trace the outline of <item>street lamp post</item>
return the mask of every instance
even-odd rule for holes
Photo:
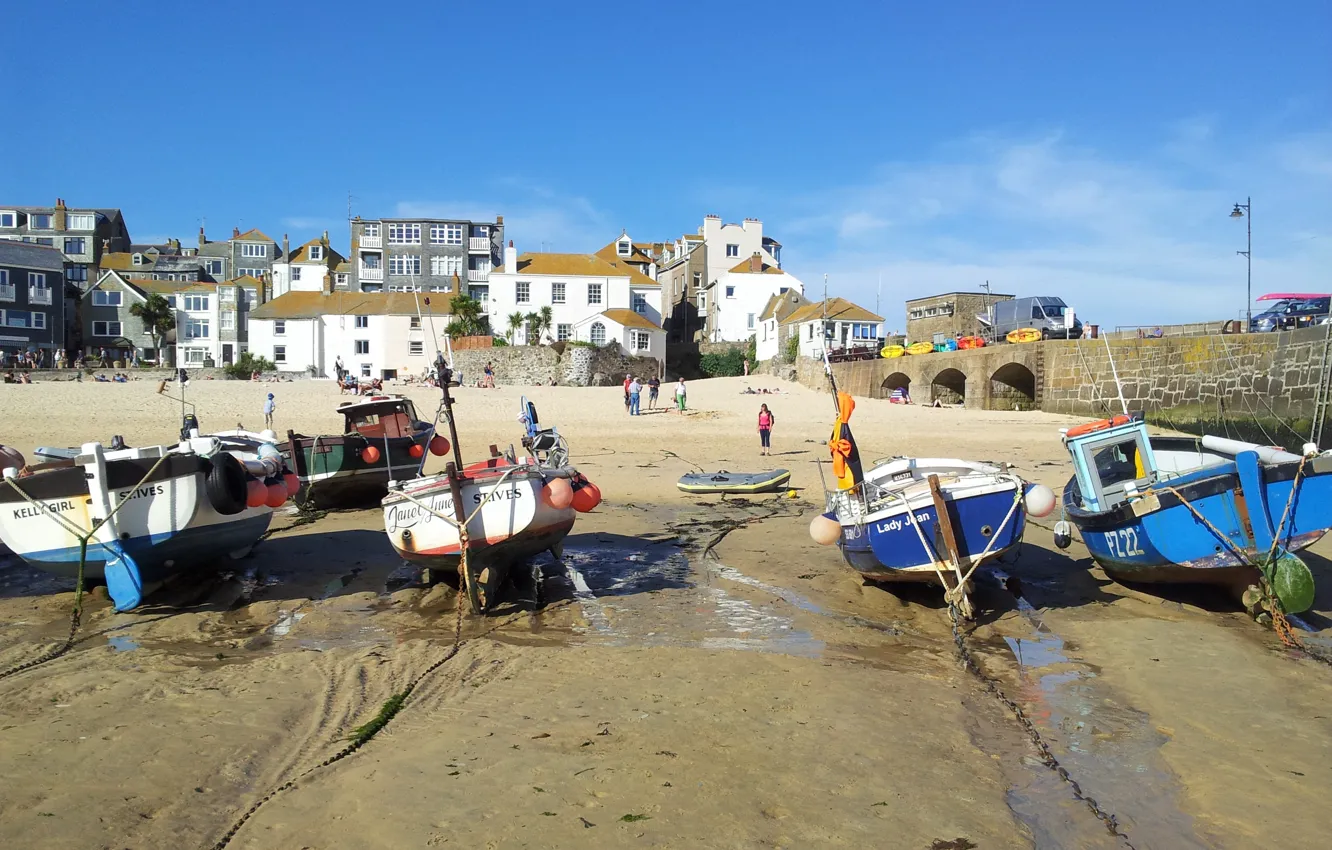
[[[1247,197],[1245,205],[1236,203],[1230,217],[1246,219],[1247,240],[1245,251],[1237,251],[1238,255],[1246,256],[1247,271],[1246,302],[1246,321],[1245,332],[1251,332],[1252,278],[1252,259],[1251,252],[1252,240],[1251,217],[1251,197]]]

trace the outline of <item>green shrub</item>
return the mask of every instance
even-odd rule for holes
[[[231,379],[248,380],[255,371],[262,373],[275,371],[276,367],[274,363],[261,356],[257,356],[248,351],[242,353],[235,363],[224,367],[225,374]]]
[[[509,343],[503,337],[499,336],[494,336],[492,339],[492,346],[497,348],[502,347],[507,347]]]
[[[799,337],[793,332],[786,341],[785,346],[785,358],[788,363],[795,363],[799,354]]]
[[[707,377],[722,377],[739,376],[743,374],[744,368],[745,351],[738,349],[729,349],[725,352],[704,354],[700,358],[700,371]]]

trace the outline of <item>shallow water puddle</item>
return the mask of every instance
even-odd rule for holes
[[[613,547],[566,548],[564,554],[565,579],[582,610],[587,626],[579,631],[591,642],[613,645],[680,646],[818,656],[824,644],[793,625],[791,618],[763,609],[712,584],[700,583],[687,557],[676,549],[640,552]]]
[[[107,644],[117,652],[127,652],[136,650],[140,648],[140,644],[130,637],[125,635],[115,635],[107,637]]]
[[[1003,636],[1004,644],[1019,664],[1017,698],[1063,765],[1087,793],[1120,820],[1120,828],[1137,847],[1202,848],[1215,846],[1195,833],[1192,818],[1179,810],[1180,784],[1161,757],[1158,749],[1169,740],[1146,713],[1125,705],[1100,681],[1096,667],[1069,657],[1067,643],[1045,625],[1034,608],[1019,597],[1019,611],[1034,628],[1030,636]],[[1008,797],[1011,810],[1032,830],[1038,846],[1062,846],[1069,829],[1068,790],[1047,767],[1028,755],[1021,759],[1024,775],[1016,776]]]

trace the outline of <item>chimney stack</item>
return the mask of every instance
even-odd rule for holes
[[[238,227],[233,227],[233,239],[237,238],[241,235]]]
[[[199,227],[198,240],[198,244],[201,249],[206,246],[206,240],[205,231],[203,226]]]
[[[57,231],[64,231],[67,226],[67,215],[65,201],[61,198],[57,198],[53,217],[54,221],[54,229]]]
[[[749,267],[749,271],[756,274],[762,272],[762,258],[760,252],[754,252],[750,258]]]
[[[322,235],[321,242],[323,246],[327,247],[329,243],[329,235],[327,230],[325,229]]]
[[[496,215],[496,225],[502,228],[504,221],[502,215]]]
[[[517,272],[517,253],[512,240],[509,240],[508,245],[504,253],[504,263],[505,271],[512,274]]]
[[[282,252],[283,259],[289,262],[290,260],[290,253],[288,236],[285,232],[283,235]]]

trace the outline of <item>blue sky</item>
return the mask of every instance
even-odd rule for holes
[[[294,3],[259,5],[75,1],[8,8],[0,38],[1,101],[9,135],[34,132],[41,143],[6,144],[0,164],[0,202],[120,206],[136,239],[192,238],[204,218],[213,237],[254,226],[299,243],[325,229],[345,248],[348,192],[357,214],[502,215],[521,250],[593,251],[626,229],[638,240],[660,239],[694,231],[708,212],[732,221],[755,216],[785,245],[784,265],[817,293],[827,273],[832,291],[873,308],[879,278],[889,327],[902,326],[902,299],[991,282],[997,292],[1064,295],[1087,321],[1126,325],[1233,316],[1244,309],[1243,224],[1226,217],[1234,201],[1255,197],[1254,291],[1332,291],[1332,5],[1326,1],[1145,3],[716,3]]]

